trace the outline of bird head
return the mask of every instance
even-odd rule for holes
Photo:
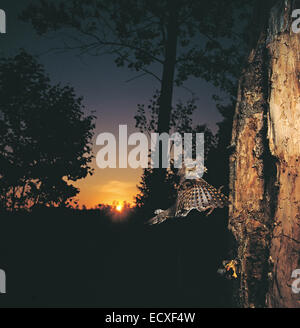
[[[182,181],[183,180],[190,179],[190,180],[202,178],[203,174],[208,171],[207,170],[206,168],[202,163],[198,162],[197,162],[191,159],[185,159],[185,163],[184,161],[182,168],[179,170],[179,174]]]

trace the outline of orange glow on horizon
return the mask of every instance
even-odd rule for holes
[[[135,197],[139,191],[138,190],[137,185],[139,184],[140,178],[143,172],[142,169],[101,169],[94,167],[95,171],[93,175],[77,181],[74,184],[75,187],[79,188],[80,192],[75,198],[78,202],[79,207],[85,206],[89,209],[98,207],[99,204],[104,204],[114,206],[121,204],[123,209],[123,200],[134,206]]]

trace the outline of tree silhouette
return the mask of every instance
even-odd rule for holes
[[[178,182],[177,170],[174,166],[174,160],[171,160],[170,167],[166,172],[162,180],[157,174],[155,169],[145,169],[138,187],[139,193],[136,197],[136,206],[143,211],[143,215],[147,217],[153,216],[153,210],[160,208],[165,209],[169,207],[174,203],[177,194],[176,189]],[[170,127],[172,132],[179,132],[184,140],[184,133],[190,133],[195,136],[198,133],[204,133],[205,139],[205,162],[213,155],[217,153],[217,139],[206,125],[199,125],[193,126],[193,121],[192,116],[196,108],[195,99],[191,99],[185,104],[180,101],[176,105],[172,111]],[[146,111],[144,105],[138,105],[138,112],[136,116],[136,126],[143,132],[151,133],[156,131],[158,111],[158,95],[155,94]],[[195,142],[192,146],[194,158],[196,151]]]
[[[117,66],[125,66],[137,72],[137,78],[146,74],[155,78],[159,83],[159,89],[155,94],[155,98],[150,105],[151,118],[147,121],[144,117],[148,115],[143,106],[139,106],[136,118],[138,127],[143,131],[169,132],[175,122],[190,116],[189,112],[179,113],[173,105],[173,85],[182,86],[189,77],[201,78],[211,83],[230,96],[229,104],[218,104],[219,109],[225,119],[220,125],[220,130],[217,136],[219,144],[210,154],[207,164],[209,168],[207,178],[213,185],[228,184],[228,168],[229,148],[234,104],[236,100],[238,80],[256,29],[252,24],[251,10],[258,4],[258,0],[230,0],[226,1],[214,0],[209,1],[191,0],[128,0],[58,1],[54,3],[48,0],[37,4],[31,3],[21,15],[22,20],[29,21],[40,35],[59,30],[63,33],[67,28],[73,30],[77,34],[64,40],[64,48],[71,50],[77,49],[80,54],[90,54],[94,55],[111,54],[114,58]],[[162,169],[155,169],[151,175],[154,198],[160,203],[165,203],[164,194],[170,190],[167,182],[169,173]],[[162,159],[162,148],[160,143],[157,148]]]
[[[167,173],[163,182],[163,186],[164,190],[160,190],[160,194],[154,193],[157,189],[157,182],[154,178],[154,169],[145,169],[141,178],[141,180],[138,186],[139,193],[136,197],[135,202],[138,210],[142,210],[143,215],[146,219],[153,216],[154,210],[161,208],[167,208],[171,206],[174,202],[176,198],[175,188],[178,181],[178,177],[176,174],[177,169],[171,168]]]
[[[78,50],[80,54],[90,54],[95,55],[110,54],[114,56],[117,66],[125,66],[139,73],[137,77],[147,74],[155,78],[160,83],[156,129],[158,133],[169,132],[171,126],[173,91],[174,84],[180,86],[191,76],[204,79],[232,95],[236,93],[236,79],[238,78],[245,51],[241,36],[236,31],[236,22],[239,18],[240,8],[245,7],[245,1],[237,0],[222,1],[218,0],[205,1],[187,0],[157,0],[153,1],[141,0],[118,0],[114,1],[106,0],[81,0],[61,1],[54,2],[50,1],[43,1],[38,4],[31,3],[21,15],[22,20],[29,21],[40,35],[59,30],[63,32],[66,28],[74,30],[76,34],[64,42],[65,49]],[[166,171],[158,168],[156,179],[160,185],[159,189],[163,188]],[[161,145],[157,145],[161,157]]]
[[[90,165],[92,158],[92,147],[91,142],[93,126],[93,115],[85,115],[81,98],[76,97],[73,88],[69,86],[52,85],[42,66],[29,54],[22,50],[14,57],[0,59],[0,183],[1,192],[0,197],[1,206],[10,209],[29,208],[37,204],[50,205],[64,205],[69,198],[75,196],[79,190],[67,182],[83,178],[92,173]]]

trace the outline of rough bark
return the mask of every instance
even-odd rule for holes
[[[291,13],[297,4],[296,1],[279,0],[268,12],[269,20],[268,26],[261,26],[261,33],[255,48],[251,51],[247,65],[240,81],[238,99],[233,127],[232,146],[233,153],[230,158],[230,200],[229,227],[237,242],[237,257],[240,268],[239,300],[242,307],[300,307],[299,295],[293,294],[291,287],[291,275],[294,270],[300,268],[300,168],[300,107],[300,35],[291,32]]]

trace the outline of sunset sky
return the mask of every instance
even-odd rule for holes
[[[22,48],[34,55],[39,55],[39,61],[43,64],[53,83],[69,84],[73,86],[78,96],[83,96],[87,110],[94,110],[97,116],[95,136],[103,132],[112,132],[118,139],[118,129],[120,124],[128,124],[128,133],[136,132],[134,116],[139,103],[147,103],[154,93],[159,87],[158,83],[154,78],[147,76],[127,82],[138,74],[125,68],[117,68],[114,63],[114,58],[110,56],[92,57],[87,56],[78,58],[75,52],[47,52],[53,48],[61,46],[62,37],[57,33],[55,38],[37,36],[29,24],[20,21],[16,18],[27,2],[13,2],[5,0],[1,2],[0,8],[6,10],[7,22],[7,35],[0,35],[0,55],[11,56],[15,54]],[[74,183],[81,191],[78,197],[80,206],[84,204],[88,207],[93,207],[100,203],[112,204],[113,201],[121,202],[125,201],[132,202],[137,190],[136,186],[142,173],[142,169],[98,169],[94,160],[95,175]],[[193,121],[197,124],[207,124],[215,133],[216,129],[216,123],[222,119],[216,108],[211,96],[218,91],[201,79],[191,79],[184,85],[194,92],[198,100],[198,109]],[[185,100],[191,98],[190,92],[183,88],[174,88],[175,100]],[[93,141],[95,156],[99,148],[95,144],[95,137]],[[155,71],[160,75],[160,71]]]

